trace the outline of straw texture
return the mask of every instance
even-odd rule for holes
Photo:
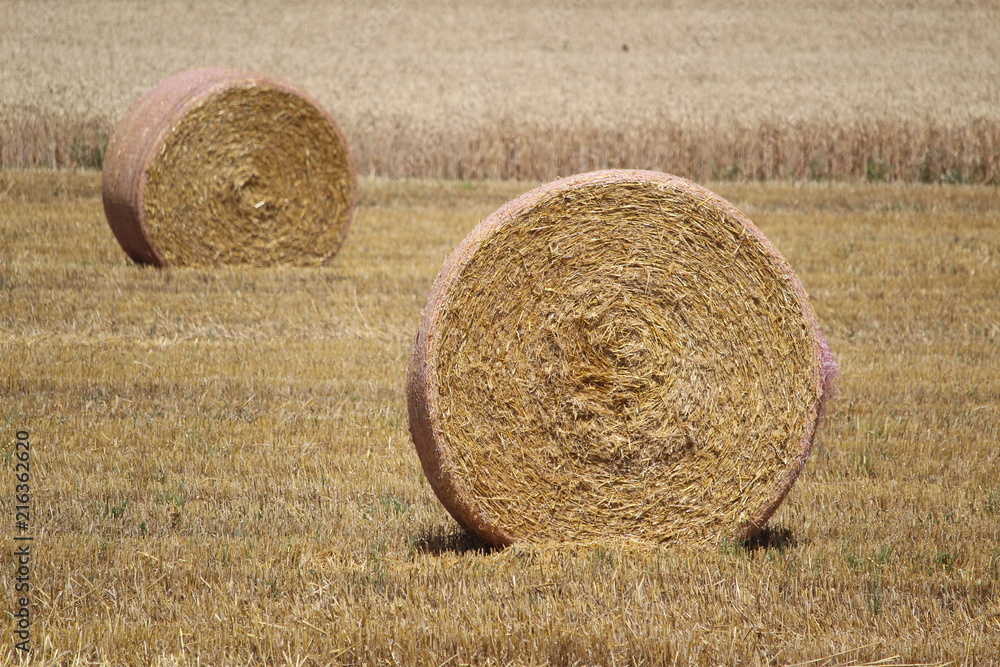
[[[140,97],[118,122],[105,159],[101,190],[108,222],[123,248],[136,262],[158,265],[281,264],[310,266],[329,262],[344,241],[355,207],[356,177],[352,158],[343,133],[331,116],[303,92],[279,80],[252,73],[219,68],[204,68],[186,71],[166,79]]]
[[[578,175],[542,186],[505,205],[480,224],[450,255],[432,287],[411,356],[407,390],[412,438],[431,486],[450,513],[469,530],[491,543],[625,539],[643,542],[704,544],[749,538],[773,514],[803,468],[836,367],[802,286],[785,260],[755,226],[726,201],[689,181],[657,172],[611,170]]]

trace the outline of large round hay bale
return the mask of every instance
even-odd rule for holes
[[[438,497],[459,523],[489,543],[580,541],[620,538],[644,542],[710,543],[748,538],[771,516],[803,468],[835,366],[804,290],[791,268],[764,235],[733,206],[695,183],[657,172],[612,170],[579,175],[540,187],[503,206],[478,226],[450,255],[432,287],[411,356],[407,388],[411,431],[424,471]]]
[[[355,170],[346,139],[333,118],[305,93],[286,83],[267,76],[222,68],[194,69],[169,77],[142,95],[126,112],[116,127],[105,158],[102,189],[106,218],[123,248],[135,261],[159,266],[232,264],[317,266],[331,260],[346,237],[355,204]]]

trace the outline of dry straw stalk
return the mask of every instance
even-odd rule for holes
[[[687,180],[655,172],[611,170],[578,175],[540,187],[505,205],[480,224],[449,256],[432,289],[413,348],[408,383],[411,432],[426,475],[442,503],[463,526],[491,543],[624,539],[645,542],[708,543],[751,536],[773,514],[803,468],[835,367],[803,288],[787,262],[755,226],[729,203]]]
[[[123,248],[137,262],[158,265],[275,264],[318,265],[329,261],[343,243],[350,225],[356,198],[356,174],[346,139],[333,118],[303,92],[279,80],[252,73],[219,68],[191,69],[166,79],[142,95],[118,122],[105,159],[102,188],[105,210],[110,225]]]

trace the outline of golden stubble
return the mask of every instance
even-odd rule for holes
[[[141,269],[128,262],[104,223],[96,174],[1,172],[0,177],[0,423],[5,424],[4,455],[12,451],[16,429],[30,430],[33,446],[33,664],[480,664],[793,664],[828,657],[827,664],[998,662],[1000,571],[999,349],[996,286],[1000,281],[1000,196],[995,188],[824,184],[706,184],[749,216],[795,266],[841,365],[840,394],[802,477],[757,542],[695,549],[651,549],[605,542],[566,550],[526,547],[489,551],[460,531],[428,488],[408,435],[404,391],[407,358],[427,292],[446,255],[481,219],[534,184],[362,180],[356,228],[332,264],[323,268]],[[12,520],[11,478],[4,474],[0,510]],[[0,663],[14,660],[12,642],[2,642]],[[10,601],[12,578],[0,579]]]

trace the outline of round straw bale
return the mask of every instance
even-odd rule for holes
[[[568,177],[528,192],[490,215],[449,255],[432,288],[413,347],[407,384],[410,430],[425,473],[436,495],[458,522],[485,541],[502,546],[516,541],[586,541],[619,538],[643,542],[701,544],[749,538],[772,515],[802,470],[836,366],[799,280],[777,250],[747,218],[720,197],[684,179],[656,172],[611,170]]]
[[[344,135],[332,117],[301,90],[268,76],[221,68],[204,68],[186,71],[166,79],[138,98],[118,123],[105,158],[101,190],[107,219],[122,247],[134,261],[157,265],[280,264],[307,266],[329,262],[346,237],[355,204],[356,177],[352,158]]]

